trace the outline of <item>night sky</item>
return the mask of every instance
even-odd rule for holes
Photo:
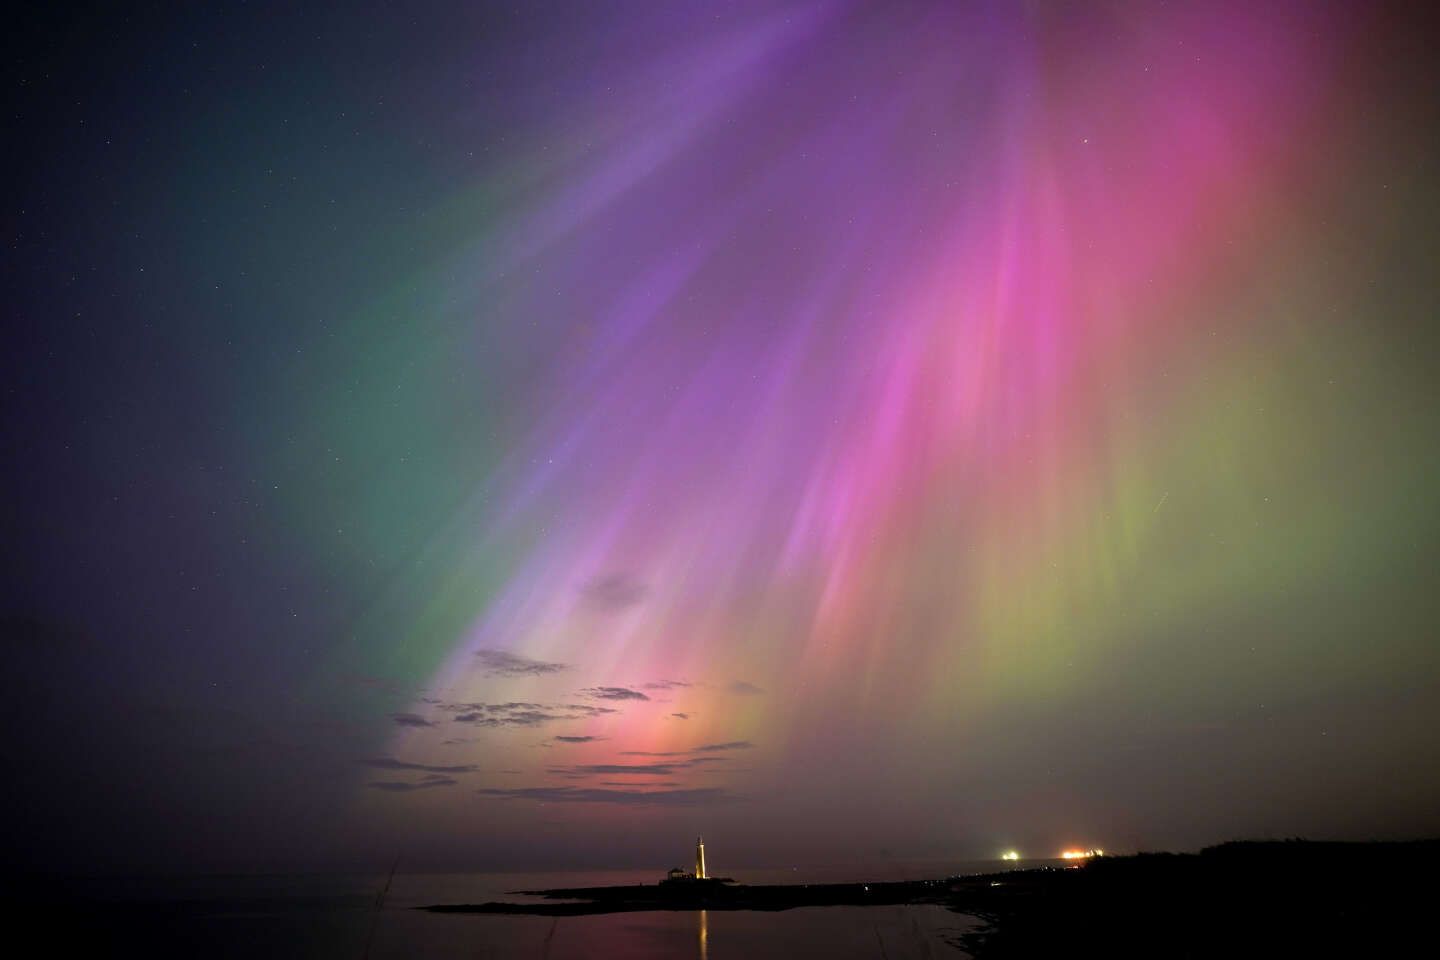
[[[30,8],[4,36],[3,515],[4,844],[10,863],[56,872],[427,868],[670,867],[703,829],[713,867],[1054,854],[1064,846],[1181,850],[1236,837],[1397,838],[1440,834],[1440,88],[1423,4],[1243,2],[667,3],[58,5]]]

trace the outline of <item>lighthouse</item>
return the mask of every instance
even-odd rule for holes
[[[717,891],[721,885],[735,882],[729,878],[711,876],[707,869],[703,836],[698,834],[696,838],[693,872],[677,866],[670,869],[661,883],[668,892],[687,891],[686,896],[696,895],[700,891]]]

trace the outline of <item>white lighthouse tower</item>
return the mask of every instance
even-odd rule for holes
[[[707,879],[704,845],[702,836],[697,835],[697,840],[695,860],[695,879]]]

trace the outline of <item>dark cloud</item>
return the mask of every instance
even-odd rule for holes
[[[650,699],[646,694],[624,687],[600,686],[583,689],[580,694],[596,699],[621,701],[628,700],[646,701]]]
[[[667,757],[683,757],[693,753],[718,752],[749,749],[753,747],[753,743],[746,741],[732,741],[722,743],[708,744],[684,751],[666,751],[662,752],[642,751],[620,751],[621,756]],[[715,758],[695,758],[691,763],[714,762]]]
[[[506,725],[531,727],[541,725],[559,719],[563,719],[559,715],[542,711],[532,710],[515,711],[506,715],[503,721]]]
[[[396,713],[391,715],[391,719],[398,725],[412,727],[434,727],[436,724],[415,713]]]
[[[537,710],[520,710],[502,714],[485,714],[477,712],[456,715],[454,721],[488,727],[516,726],[523,727],[535,727],[555,720],[572,718]]]
[[[685,756],[687,752],[683,751],[669,751],[663,752],[641,751],[621,751],[622,756],[668,757],[674,757]]]
[[[545,675],[560,672],[568,668],[566,664],[537,660],[503,651],[486,649],[477,652],[476,657],[483,665],[487,676],[517,677]]]
[[[410,792],[438,787],[446,787],[455,785],[459,782],[450,778],[434,776],[418,782],[396,781],[373,781],[366,784],[369,788],[391,792]]]
[[[664,690],[670,690],[680,688],[688,688],[694,685],[689,682],[673,680],[663,680],[659,681],[648,682],[643,685],[645,689]]]
[[[562,709],[573,711],[587,717],[594,717],[618,712],[615,708],[592,706],[594,705],[563,705]]]
[[[564,736],[558,735],[552,738],[557,742],[573,744],[595,742],[603,740],[606,738],[593,736]]]
[[[729,686],[729,691],[734,694],[741,695],[757,695],[765,693],[762,689],[755,685],[743,680],[735,680]]]
[[[615,572],[595,578],[581,588],[582,603],[590,609],[602,612],[610,612],[622,610],[640,603],[647,594],[646,584],[636,578],[625,573]]]
[[[475,764],[452,765],[433,765],[409,762],[387,757],[377,757],[359,761],[365,765],[382,769],[424,771],[434,774],[457,774],[474,772],[477,768]]]
[[[583,775],[671,775],[688,764],[688,760],[677,763],[641,764],[632,765],[620,764],[604,764],[578,765],[567,770],[552,770],[557,773],[571,773]]]
[[[669,714],[671,717],[676,718],[683,720],[687,720],[690,719],[690,714],[679,712]]]
[[[455,702],[442,705],[441,709],[448,712],[460,713],[505,714],[520,711],[545,711],[560,712],[588,717],[617,712],[614,708],[602,707],[584,704],[544,704],[528,702],[510,702],[494,704],[479,702]]]
[[[617,712],[614,708],[577,704],[550,705],[526,702],[511,702],[496,704],[464,702],[444,704],[441,709],[455,714],[454,722],[489,728],[514,727],[535,727],[555,721],[588,719]]]
[[[527,702],[511,702],[496,704],[491,704],[480,702],[453,702],[442,704],[441,709],[450,712],[505,712],[524,709],[545,709],[545,705]]]
[[[681,754],[669,753],[650,753],[631,751],[621,755],[666,758],[654,763],[622,764],[584,764],[565,767],[550,767],[548,773],[572,777],[609,776],[665,776],[674,775],[683,770],[716,764],[726,764],[726,758],[713,756],[701,757],[685,757]]]
[[[641,790],[565,787],[531,787],[515,789],[486,789],[477,791],[483,795],[503,798],[549,802],[607,803],[626,805],[666,805],[685,806],[711,802],[731,801],[739,798],[719,788]]]

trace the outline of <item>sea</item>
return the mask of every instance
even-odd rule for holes
[[[64,908],[37,907],[30,919],[42,925],[56,956],[85,952],[143,957],[290,958],[468,958],[698,958],[702,960],[766,960],[809,956],[833,958],[965,958],[962,936],[984,928],[984,920],[934,905],[804,907],[781,911],[654,911],[563,917],[431,913],[416,908],[439,903],[538,902],[519,891],[657,882],[653,870],[530,873],[395,873],[392,877],[321,875],[221,876],[98,881],[78,888],[68,883]],[[753,884],[899,881],[994,872],[1003,868],[994,861],[977,862],[889,862],[871,867],[842,865],[725,870],[739,882]]]

